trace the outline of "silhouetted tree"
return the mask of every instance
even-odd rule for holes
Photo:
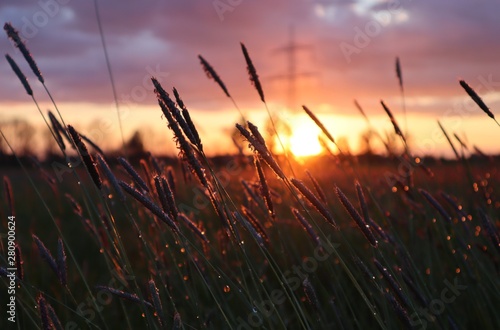
[[[58,144],[54,138],[51,132],[47,129],[46,129],[42,131],[42,138],[44,141],[44,153],[46,156],[59,155],[61,154]]]
[[[125,146],[128,154],[132,156],[133,155],[140,155],[145,153],[144,145],[143,141],[143,137],[140,131],[136,130],[128,141],[127,141]]]
[[[368,155],[372,155],[374,154],[373,145],[374,139],[376,135],[374,131],[371,129],[369,129],[360,134],[360,153],[363,154]]]
[[[1,123],[0,122],[0,127],[10,143],[14,150],[18,155],[25,155],[32,154],[34,150],[34,145],[33,140],[35,133],[35,128],[27,121],[23,119],[15,118],[15,119]],[[7,145],[6,141],[0,138],[0,150],[2,150],[2,153],[10,153],[10,150]]]

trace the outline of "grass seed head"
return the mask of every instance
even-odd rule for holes
[[[310,236],[318,247],[321,243],[320,237],[308,221],[303,216],[297,209],[293,208],[292,207],[292,212],[295,218],[299,221],[302,226],[306,231],[309,236]]]
[[[488,107],[484,102],[480,96],[476,93],[474,89],[467,84],[464,80],[460,80],[459,82],[462,87],[471,98],[479,107],[482,110],[491,118],[495,120],[494,114],[492,113]]]
[[[60,278],[59,268],[56,262],[56,261],[50,252],[43,243],[37,236],[33,234],[32,237],[35,242],[36,245],[39,253],[42,258],[50,267],[58,277],[61,283],[63,282],[61,276]]]
[[[260,142],[261,138],[260,132],[257,136],[251,134],[248,130],[239,124],[236,124],[236,128],[238,129],[242,136],[244,136],[250,144],[250,146],[254,151],[258,152],[259,155],[268,165],[275,173],[277,176],[283,180],[286,180],[286,176],[274,159],[267,147]],[[252,123],[248,122],[249,126]]]
[[[231,97],[225,85],[219,76],[210,64],[200,55],[198,55],[198,57],[204,70],[206,74],[209,79],[213,79],[219,86],[223,91],[227,97]]]
[[[378,243],[369,226],[361,216],[356,209],[351,203],[345,194],[337,187],[335,187],[336,193],[341,203],[354,221],[365,237],[370,243],[373,247],[377,247]]]
[[[184,223],[191,231],[205,243],[209,243],[209,241],[204,231],[197,226],[188,216],[182,213],[178,214],[178,219]]]
[[[329,203],[328,202],[325,194],[323,190],[317,181],[311,173],[307,170],[306,169],[306,173],[313,185],[315,189],[318,196],[325,205]]]
[[[108,292],[122,299],[130,301],[139,304],[143,304],[147,307],[152,310],[154,309],[153,305],[149,302],[142,300],[135,294],[128,293],[124,291],[116,289],[106,286],[98,286],[94,287],[98,290],[101,290],[107,292]]]
[[[66,133],[62,126],[54,115],[51,111],[48,111],[48,116],[51,123],[52,129],[56,138],[56,140],[61,149],[61,150],[65,150],[66,148],[62,135]]]
[[[403,89],[403,83],[402,72],[401,68],[400,61],[399,57],[396,57],[395,65],[396,75],[397,76],[400,88]]]
[[[22,281],[24,278],[24,268],[23,266],[24,262],[19,244],[16,243],[15,246],[15,257],[17,273],[17,277]]]
[[[258,177],[260,182],[260,191],[263,198],[265,202],[268,212],[272,219],[276,217],[274,208],[269,189],[265,175],[259,160],[258,161],[258,157],[254,156],[254,163],[257,170]]]
[[[120,186],[129,194],[143,205],[161,220],[167,224],[176,234],[179,230],[176,224],[165,212],[146,196],[123,181],[119,181]]]
[[[41,319],[42,329],[47,330],[51,330],[53,327],[52,323],[51,323],[49,315],[46,301],[42,294],[40,294],[37,299],[37,302]]]
[[[309,304],[311,304],[316,311],[320,311],[322,309],[321,308],[316,292],[307,276],[302,283],[305,295]]]
[[[451,217],[441,204],[433,197],[430,193],[423,189],[419,189],[419,191],[429,203],[430,205],[434,207],[443,218],[445,221],[451,224]]]
[[[156,312],[157,318],[159,323],[162,328],[166,327],[167,322],[166,319],[165,313],[164,313],[158,289],[153,279],[151,279],[148,283],[149,289],[155,312]]]
[[[50,320],[51,321],[54,328],[54,329],[59,330],[63,330],[64,328],[61,323],[52,306],[48,303],[47,304],[47,308]]]
[[[63,242],[61,238],[58,239],[57,256],[57,262],[58,274],[62,285],[65,286],[67,285],[67,264],[66,259],[67,259],[65,251]]]
[[[245,46],[243,43],[239,43],[241,44],[242,51],[244,55],[247,66],[247,70],[251,81],[254,86],[256,89],[260,97],[261,101],[265,103],[264,93],[261,84],[256,70]]]
[[[405,143],[406,145],[406,139],[403,134],[395,118],[392,113],[382,100],[380,102],[383,108],[389,117],[394,128],[396,134],[400,136]]]
[[[101,169],[115,190],[120,201],[125,201],[125,196],[121,187],[118,182],[118,180],[112,171],[104,158],[99,154],[97,156],[97,160]],[[81,207],[80,209],[80,215],[81,213]]]
[[[20,69],[17,64],[10,56],[11,55],[5,54],[6,58],[9,64],[16,75],[21,82],[26,91],[28,95],[33,96],[33,92],[30,86],[26,77]]]
[[[134,168],[126,159],[122,157],[118,157],[117,159],[118,161],[130,176],[133,179],[134,183],[146,192],[150,191],[146,183],[141,177],[137,171]]]
[[[174,314],[172,330],[180,330],[182,327],[182,320],[180,315],[176,310]]]
[[[304,104],[303,107],[304,110],[308,115],[322,131],[328,138],[332,143],[335,143],[335,141],[333,137],[330,133],[317,117],[313,114],[311,110],[309,110]]]
[[[38,67],[31,54],[27,48],[25,44],[20,37],[18,31],[14,29],[10,23],[5,23],[4,28],[9,38],[14,41],[15,46],[19,49],[35,75],[42,84],[44,84],[44,79]]]
[[[94,183],[99,190],[102,188],[102,182],[99,174],[97,170],[97,166],[82,140],[80,134],[70,125],[68,125],[68,132],[72,139],[74,144],[78,150],[83,161]]]
[[[316,209],[335,229],[339,229],[333,217],[330,212],[324,204],[317,198],[315,194],[308,189],[303,182],[297,179],[293,178],[292,177],[291,182],[298,190]]]

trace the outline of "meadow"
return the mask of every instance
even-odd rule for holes
[[[47,115],[40,111],[60,149],[60,157],[41,164],[11,152],[18,165],[3,169],[0,264],[2,306],[15,297],[15,308],[8,307],[0,318],[1,328],[34,329],[353,329],[499,329],[500,288],[499,187],[498,158],[468,151],[472,146],[455,144],[442,126],[456,157],[453,161],[415,155],[391,110],[382,102],[402,148],[388,149],[386,155],[357,157],[338,147],[333,136],[309,107],[302,108],[322,131],[326,154],[298,161],[288,152],[279,153],[269,148],[261,129],[246,120],[236,125],[246,148],[239,154],[215,159],[207,156],[188,109],[189,95],[183,100],[174,88],[171,94],[152,76],[151,92],[156,94],[160,111],[179,149],[178,159],[160,157],[147,153],[133,157],[124,149],[121,155],[108,155],[63,118],[54,100],[54,112]],[[3,27],[30,66],[37,80],[45,87],[45,78],[20,37],[9,23]],[[241,45],[251,82],[268,113],[271,124],[275,123],[247,48]],[[234,101],[216,70],[200,55],[201,67],[226,95]],[[474,90],[462,80],[460,86],[487,116],[495,117]],[[11,56],[6,59],[30,96],[31,86]],[[275,129],[279,149],[281,133]],[[8,320],[13,309],[16,323]],[[15,243],[10,243],[11,232],[15,233]]]

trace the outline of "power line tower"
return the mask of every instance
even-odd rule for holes
[[[287,57],[287,73],[273,76],[269,79],[276,80],[287,80],[287,105],[289,110],[291,111],[296,108],[297,94],[297,80],[301,77],[306,77],[315,76],[316,72],[298,72],[297,67],[297,59],[296,57],[298,52],[312,49],[312,46],[303,44],[297,44],[295,40],[295,30],[292,24],[289,29],[289,40],[287,44],[274,50],[273,54],[279,54],[284,53]]]

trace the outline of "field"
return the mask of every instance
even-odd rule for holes
[[[382,103],[394,127],[394,135],[402,145],[398,152],[388,148],[386,156],[366,155],[358,157],[342,150],[318,118],[308,108],[303,109],[321,129],[325,142],[336,151],[298,161],[289,153],[271,151],[261,129],[246,121],[236,126],[245,143],[241,154],[215,158],[208,157],[186,106],[175,90],[172,97],[154,77],[151,78],[160,108],[178,146],[179,156],[176,160],[150,154],[114,155],[101,150],[57,113],[50,116],[49,128],[60,149],[60,155],[40,164],[13,152],[4,158],[17,161],[17,165],[3,168],[0,262],[2,279],[0,298],[8,316],[17,319],[15,324],[2,314],[0,328],[43,329],[374,329],[498,329],[500,325],[500,240],[499,236],[500,182],[498,157],[467,153],[465,144],[456,151],[454,160],[427,158],[414,154],[391,111]],[[250,78],[274,124],[248,50],[241,44]],[[45,83],[33,59],[8,23],[4,29],[29,62],[40,83]],[[478,95],[464,82],[460,84],[483,112],[494,117]],[[203,58],[199,58],[207,74],[230,96],[216,72]],[[29,85],[19,69],[11,64],[29,95]]]

